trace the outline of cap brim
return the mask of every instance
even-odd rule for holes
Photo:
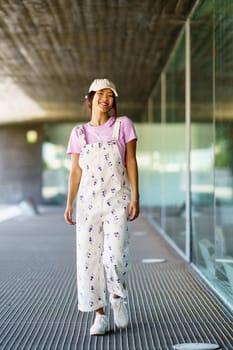
[[[114,93],[117,98],[118,96],[118,94],[115,89],[111,88],[110,88]]]
[[[111,89],[116,97],[118,97],[118,94],[116,90],[110,87],[101,87],[103,88],[94,89],[90,88],[89,91],[89,92],[93,91],[94,92],[104,89]]]

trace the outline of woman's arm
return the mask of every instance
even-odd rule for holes
[[[72,219],[73,211],[73,204],[78,191],[79,185],[81,179],[82,171],[79,165],[79,154],[72,154],[71,157],[72,165],[71,163],[71,168],[69,176],[68,190],[67,203],[66,209],[64,215],[65,221],[69,224],[73,225],[77,223]]]
[[[131,221],[137,218],[139,214],[140,209],[139,208],[139,199],[138,178],[138,169],[136,157],[136,140],[132,140],[126,144],[126,167],[130,184],[131,184],[132,196],[129,208],[129,221]]]

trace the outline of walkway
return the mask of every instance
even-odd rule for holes
[[[63,208],[44,208],[40,215],[19,217],[0,223],[0,350],[39,350],[43,349],[80,350],[163,350],[172,349],[173,344],[188,342],[205,342],[218,343],[222,349],[233,349],[233,316],[217,299],[213,294],[197,277],[189,265],[176,255],[143,217],[131,224],[131,247],[130,251],[132,264],[128,280],[129,296],[130,324],[126,330],[117,330],[113,323],[111,309],[106,309],[110,317],[109,332],[104,336],[89,336],[89,329],[93,321],[93,314],[81,313],[77,310],[75,262],[75,235],[74,228],[65,224],[63,220]],[[165,258],[165,262],[155,263],[142,262],[142,259]]]

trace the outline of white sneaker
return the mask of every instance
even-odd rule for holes
[[[126,301],[122,298],[113,298],[113,296],[111,294],[110,300],[111,304],[114,314],[114,321],[116,326],[120,328],[126,328],[128,325],[129,321],[128,310],[127,312]]]
[[[96,315],[94,323],[90,329],[90,335],[102,335],[106,333],[107,325],[107,319],[106,315],[102,314],[96,313]]]

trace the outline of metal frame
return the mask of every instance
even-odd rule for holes
[[[191,192],[190,194],[191,188],[191,159],[190,155],[191,143],[191,59],[190,54],[191,50],[190,29],[190,19],[188,18],[185,25],[185,86],[185,114],[186,146],[186,197],[185,205],[186,210],[185,214],[186,218],[186,232],[185,253],[187,261],[191,262],[192,243],[191,228]]]

